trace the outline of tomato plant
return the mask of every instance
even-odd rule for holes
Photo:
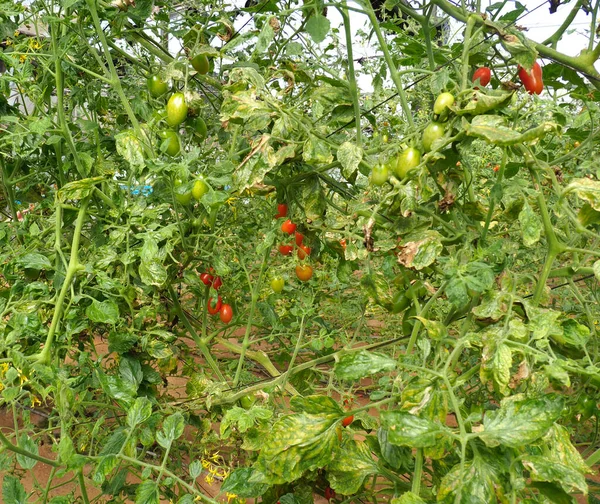
[[[480,67],[473,73],[472,80],[474,84],[478,83],[482,86],[486,86],[490,83],[491,77],[491,71],[489,67]]]
[[[544,86],[542,76],[542,68],[536,60],[533,65],[531,71],[527,71],[524,67],[519,66],[518,71],[518,75],[526,90],[531,94],[541,94],[543,90]]]
[[[411,171],[419,165],[421,161],[421,153],[415,148],[411,147],[411,148],[406,149],[398,156],[397,161],[394,172],[397,177],[401,179],[405,178],[408,174]]]
[[[183,93],[178,92],[173,94],[172,94],[167,103],[166,110],[166,121],[169,126],[176,127],[183,123],[187,117],[188,108]]]
[[[299,280],[303,282],[310,280],[313,274],[313,270],[312,266],[305,264],[298,264],[295,269],[296,275]]]
[[[232,307],[228,304],[222,304],[219,311],[219,317],[222,322],[227,324],[231,321],[233,316],[233,312]]]
[[[165,94],[169,90],[169,86],[167,82],[163,80],[157,75],[152,75],[148,77],[147,82],[148,89],[151,95],[156,98],[161,96]]]

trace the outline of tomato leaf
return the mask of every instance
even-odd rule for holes
[[[136,497],[135,504],[159,504],[159,494],[158,483],[154,481],[150,480],[146,480],[139,484],[136,490]]]
[[[23,486],[18,478],[7,474],[3,477],[2,490],[3,502],[6,504],[27,504],[27,495]]]
[[[541,219],[534,213],[529,204],[526,201],[523,208],[519,214],[518,219],[521,225],[521,231],[523,238],[523,242],[526,247],[531,247],[537,243],[541,237],[542,225]]]
[[[482,503],[504,501],[502,497],[504,493],[498,469],[490,464],[481,457],[477,457],[472,460],[465,462],[462,468],[460,463],[456,465],[445,475],[440,484],[437,496],[437,502],[441,503],[450,504],[457,502],[463,502]]]
[[[585,201],[596,211],[600,211],[600,182],[589,178],[574,179],[564,190],[562,196],[566,195],[570,192],[574,192],[579,198]]]
[[[404,411],[384,411],[381,413],[382,427],[388,430],[388,441],[393,444],[403,446],[409,446],[415,448],[421,448],[434,446],[442,441],[446,436],[447,428],[426,418],[422,418]]]
[[[344,412],[337,402],[330,397],[326,396],[313,395],[308,397],[294,396],[290,401],[290,407],[292,411],[318,415],[319,414],[340,415]]]
[[[363,150],[358,146],[350,142],[345,142],[337,149],[337,158],[342,166],[342,174],[346,180],[349,180],[355,173],[363,157]]]
[[[371,454],[367,446],[364,442],[354,440],[350,440],[342,446],[334,460],[329,464],[327,470],[328,478],[331,488],[341,495],[351,495],[358,492],[364,481],[370,475],[378,473],[378,467]]]
[[[258,497],[264,494],[269,487],[269,485],[258,483],[254,483],[250,481],[255,471],[253,468],[247,467],[241,467],[233,470],[224,481],[220,491],[235,494],[239,497],[246,498]]]
[[[354,353],[343,354],[335,365],[334,372],[337,378],[343,380],[358,380],[364,377],[369,376],[384,371],[392,371],[396,369],[397,365],[396,360],[382,354],[366,351],[362,351]]]
[[[574,469],[553,460],[549,460],[546,456],[536,455],[526,455],[520,460],[529,473],[532,481],[540,481],[558,483],[566,492],[573,492],[577,491],[582,493],[587,494],[587,485],[584,476]]]
[[[436,231],[432,230],[428,230],[417,234],[409,235],[399,248],[398,263],[406,267],[420,270],[434,263],[437,257],[441,254],[443,247],[441,241],[442,235]]]
[[[313,40],[317,44],[321,42],[325,39],[330,28],[330,24],[329,20],[325,17],[318,14],[311,17],[306,24],[305,27],[306,32],[310,35]]]

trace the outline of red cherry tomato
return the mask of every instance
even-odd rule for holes
[[[290,234],[290,235],[295,233],[297,225],[296,227],[295,223],[294,225],[290,219],[287,219],[281,226],[281,230],[285,233]]]
[[[486,67],[482,67],[477,69],[472,76],[472,80],[475,84],[478,79],[481,86],[486,86],[489,84],[491,77],[491,72],[490,68]],[[479,88],[474,88],[477,89]]]
[[[200,279],[204,285],[208,286],[212,284],[213,280],[213,276],[205,272],[200,275]]]
[[[311,266],[310,265],[302,264],[298,264],[295,269],[296,274],[298,279],[303,282],[309,281],[313,274],[313,270]]]
[[[287,216],[288,208],[287,204],[283,203],[282,204],[278,204],[277,209],[278,207],[278,212],[275,216],[276,219],[282,218]]]
[[[327,487],[324,492],[324,495],[327,500],[330,500],[335,498],[335,491],[329,487]]]
[[[311,252],[311,248],[304,245],[299,245],[297,253],[299,259],[302,260],[309,256]]]
[[[279,252],[283,255],[286,256],[291,255],[291,254],[293,250],[293,246],[289,245],[280,245],[278,248]]]
[[[346,417],[342,420],[342,426],[345,427],[346,427],[352,423],[354,419],[354,417],[355,416],[351,415]]]
[[[344,238],[339,241],[339,242],[341,246],[344,251],[346,250],[347,242],[345,238]]]
[[[222,306],[222,299],[220,295],[219,295],[217,299],[217,301],[215,305],[213,307],[212,303],[213,297],[209,298],[207,305],[207,310],[210,315],[216,315],[221,310]]]
[[[535,61],[530,74],[524,67],[519,66],[518,71],[518,75],[526,90],[531,94],[541,94],[543,90],[542,69],[540,65]]]
[[[214,279],[212,282],[212,287],[216,290],[217,290],[222,286],[222,282],[221,278],[217,276]]]
[[[229,304],[223,304],[220,308],[219,314],[220,320],[224,323],[229,323],[231,320],[233,315],[232,308]]]
[[[298,232],[295,232],[295,242],[297,246],[301,246],[303,242],[304,236],[304,235]]]

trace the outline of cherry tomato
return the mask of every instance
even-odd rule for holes
[[[285,282],[283,278],[281,277],[276,277],[271,280],[270,285],[273,291],[278,294],[282,292],[284,287]]]
[[[148,89],[151,95],[156,98],[164,94],[169,90],[169,86],[167,82],[163,80],[157,75],[153,75],[148,77],[147,82]]]
[[[341,246],[344,251],[346,250],[347,242],[345,238],[344,238],[339,241],[339,242]]]
[[[298,258],[301,260],[305,259],[306,257],[310,255],[311,251],[311,248],[304,245],[299,245],[297,253]]]
[[[282,204],[278,204],[278,212],[275,217],[277,219],[282,218],[287,216],[288,208],[287,204],[283,203]]]
[[[217,290],[222,286],[222,282],[221,278],[217,276],[214,279],[212,282],[212,287],[216,290]]]
[[[219,314],[220,320],[224,323],[229,323],[232,319],[233,314],[232,307],[228,304],[223,304],[220,309]]]
[[[327,500],[330,500],[335,498],[335,491],[329,487],[327,487],[324,492],[324,495]]]
[[[351,415],[346,417],[342,420],[342,426],[345,427],[346,427],[352,423],[354,419],[354,417],[355,416]]]
[[[387,165],[383,164],[377,164],[372,170],[370,180],[373,185],[380,186],[386,183],[388,179],[389,175],[389,169]]]
[[[421,160],[421,156],[420,152],[416,149],[411,147],[405,150],[399,155],[397,159],[397,163],[394,171],[396,176],[401,179],[405,177],[408,173],[419,165]]]
[[[436,99],[433,106],[433,110],[434,114],[439,115],[445,112],[447,108],[453,105],[455,100],[454,96],[448,92],[444,92],[439,95]]]
[[[474,73],[472,77],[472,81],[476,84],[478,79],[481,86],[487,86],[491,79],[491,71],[489,67],[479,67]]]
[[[298,264],[295,269],[296,275],[299,280],[303,282],[309,281],[313,274],[313,269],[310,265],[302,264]]]
[[[293,246],[291,245],[280,245],[278,248],[279,252],[284,256],[291,255],[291,254],[293,250]]]
[[[281,226],[281,230],[285,233],[290,234],[290,235],[295,233],[297,225],[296,227],[295,223],[294,225],[290,219],[287,219]]]
[[[171,156],[177,156],[180,152],[180,142],[179,137],[175,131],[169,130],[164,130],[159,133],[159,136],[164,140],[161,144],[161,150]]]
[[[199,54],[191,59],[191,64],[194,69],[200,74],[207,74],[209,70],[209,62],[207,56],[203,54]]]
[[[524,67],[519,66],[518,71],[518,75],[526,90],[531,94],[541,94],[543,90],[542,69],[537,60],[533,65],[532,69],[530,74]]]
[[[304,235],[298,232],[295,232],[295,242],[297,246],[301,246],[303,242],[304,236]]]
[[[201,117],[197,117],[194,123],[194,129],[197,136],[202,140],[206,138],[207,134],[207,126],[203,118]]]
[[[208,273],[205,272],[200,275],[200,279],[204,285],[208,286],[212,284],[213,280],[213,276]]]
[[[430,151],[434,142],[435,141],[443,137],[445,130],[444,125],[434,122],[432,122],[424,129],[423,134],[422,141],[424,149],[426,152]]]
[[[193,186],[192,189],[192,195],[196,200],[200,200],[204,194],[208,193],[208,186],[204,179],[200,178],[195,181]]]
[[[215,305],[213,307],[212,303],[213,297],[209,298],[207,305],[207,310],[210,315],[216,315],[221,310],[222,306],[222,299],[220,295],[219,295],[217,299],[217,301]]]
[[[169,99],[166,109],[167,114],[166,119],[167,124],[172,127],[176,127],[185,121],[186,117],[187,117],[188,107],[185,101],[185,98],[183,94],[178,92],[173,94]]]
[[[581,143],[579,141],[575,141],[573,144],[573,147],[576,148],[580,147]]]

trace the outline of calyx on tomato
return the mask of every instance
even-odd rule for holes
[[[525,88],[530,94],[541,94],[543,90],[542,68],[537,61],[533,65],[530,73],[524,68],[519,65],[518,69],[518,73],[519,77]]]

